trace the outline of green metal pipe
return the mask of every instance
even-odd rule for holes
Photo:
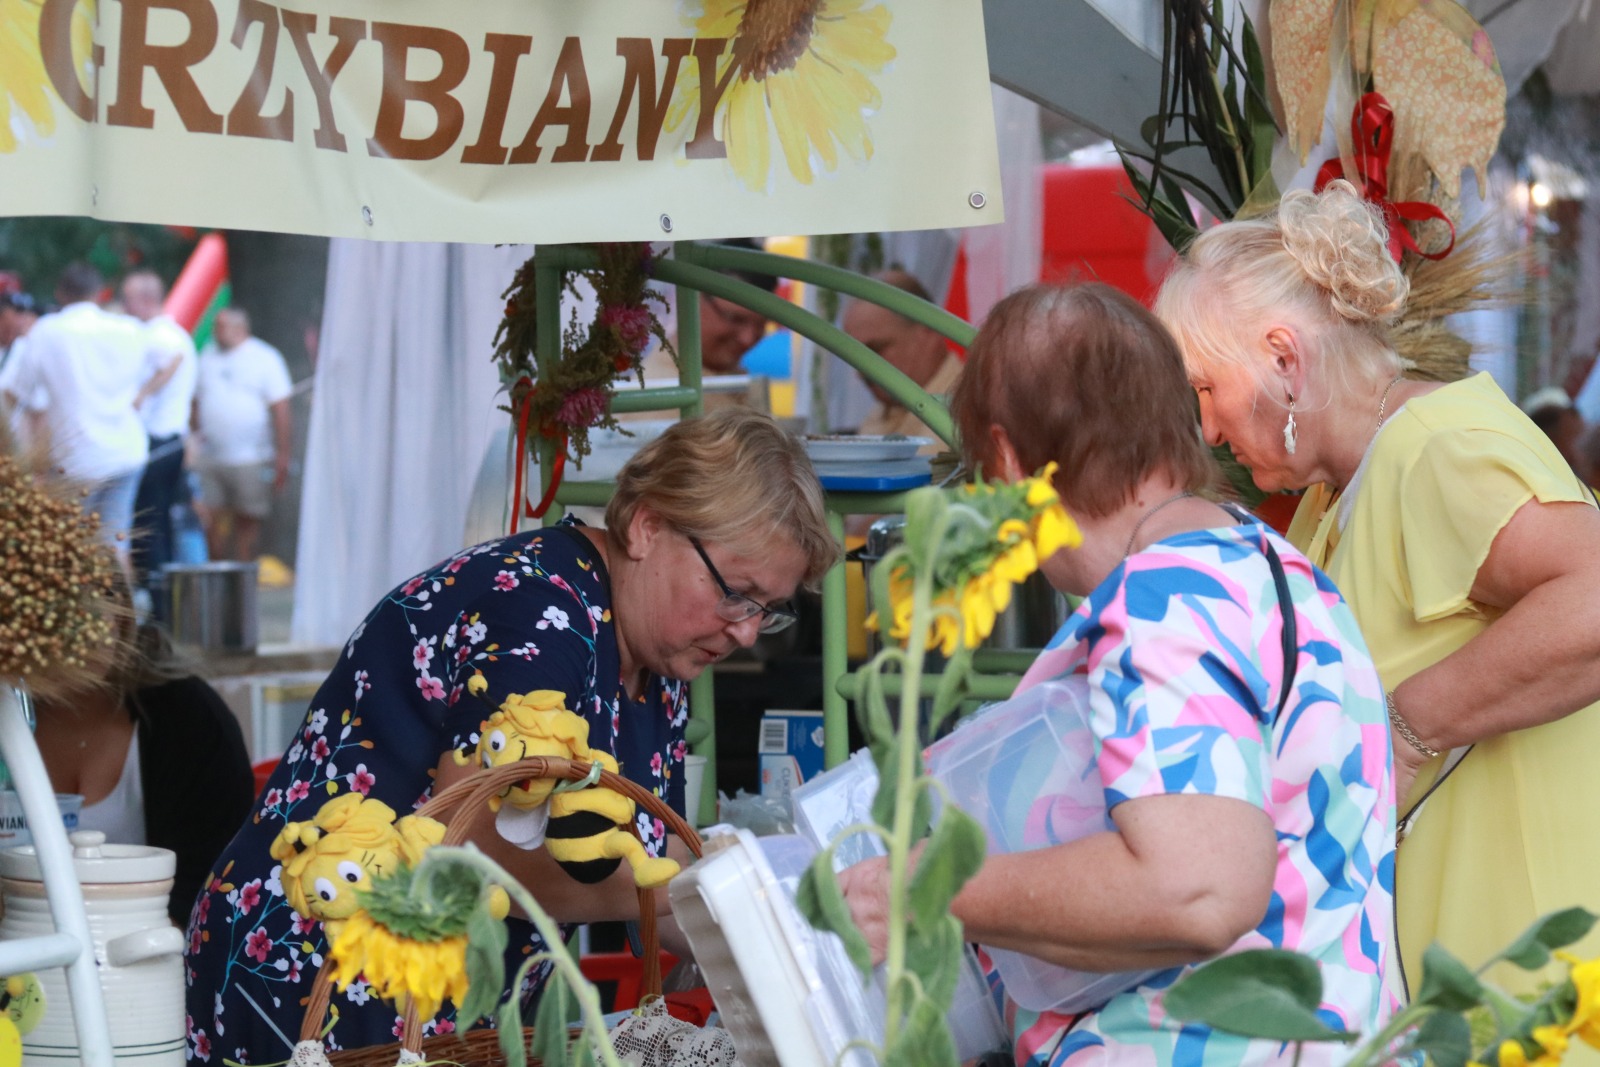
[[[995,675],[969,674],[964,687],[968,696],[981,701],[996,701],[1011,698],[1021,678],[1015,675]],[[854,672],[840,677],[835,687],[840,698],[853,702],[860,701],[863,682],[859,672]],[[919,686],[919,695],[926,698],[936,695],[941,675],[934,673],[922,675]],[[888,676],[885,680],[885,690],[887,694],[898,694],[900,681]]]
[[[934,398],[900,370],[835,326],[812,313],[747,282],[686,262],[667,259],[656,264],[655,271],[658,278],[733,301],[752,310],[835,353],[852,367],[883,388],[898,403],[913,413],[950,447],[956,446],[953,424],[945,403]]]
[[[784,277],[836,291],[842,295],[875,303],[934,330],[959,345],[968,346],[977,332],[972,325],[942,308],[886,283],[837,266],[793,257],[710,243],[685,242],[677,245],[674,255],[682,261],[718,270],[734,270]]]
[[[562,271],[552,260],[541,255],[535,262],[535,289],[536,313],[535,356],[538,378],[542,381],[548,380],[562,352],[560,301],[562,288]],[[541,490],[540,497],[548,490],[556,453],[556,443],[543,435],[535,427],[530,429],[537,443],[538,464]],[[542,519],[544,525],[555,524],[564,513],[559,503],[553,503]],[[515,499],[512,503],[515,520],[513,525],[519,525],[525,501]]]
[[[679,286],[679,335],[681,364],[689,347],[684,319],[686,308],[698,327],[698,302],[681,300],[682,289],[691,288],[733,301],[826,348],[888,392],[895,401],[914,413],[940,439],[954,449],[955,435],[948,409],[897,368],[826,320],[758,287],[692,262],[701,252],[696,244],[679,244],[674,256],[657,261],[653,268],[656,279]],[[963,326],[967,324],[892,286],[846,271],[811,263],[841,285],[840,291],[875,301],[950,334],[936,325],[934,311]],[[557,246],[539,251],[540,262],[560,270],[584,270],[598,267],[598,254],[579,246]],[[717,255],[735,255],[742,265],[744,256],[761,256],[764,263],[776,263],[799,280],[805,280],[790,267],[809,263],[795,258],[724,248]],[[680,366],[680,381],[685,385],[691,384]],[[694,333],[695,351],[698,355],[698,332]],[[968,326],[964,341],[970,341],[972,335]]]
[[[674,387],[652,387],[640,390],[619,390],[612,396],[611,409],[613,414],[660,411],[687,408],[698,402],[701,390],[681,385]]]

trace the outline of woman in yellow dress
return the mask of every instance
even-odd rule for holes
[[[1262,490],[1307,489],[1289,537],[1334,580],[1352,606],[1387,690],[1403,838],[1397,861],[1398,937],[1407,978],[1416,982],[1424,949],[1435,940],[1474,967],[1506,945],[1540,914],[1578,905],[1600,912],[1600,589],[1600,515],[1589,492],[1540,430],[1483,373],[1448,385],[1409,380],[1387,334],[1408,296],[1408,282],[1387,250],[1384,218],[1344,182],[1319,193],[1291,192],[1271,216],[1220,225],[1198,237],[1165,283],[1155,309],[1180,342],[1210,444],[1227,442]],[[1587,956],[1600,952],[1599,931],[1581,947]]]

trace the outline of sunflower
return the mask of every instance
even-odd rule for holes
[[[804,185],[814,179],[813,155],[827,172],[836,169],[841,150],[859,163],[872,158],[873,147],[865,116],[880,107],[882,99],[873,79],[897,53],[886,37],[893,16],[887,6],[875,0],[703,0],[699,16],[688,20],[698,38],[731,38],[731,45],[716,62],[716,84],[727,88],[719,94],[717,108],[722,138],[736,175],[747,188],[765,190],[770,170],[774,133],[791,176]],[[697,65],[686,69],[667,119],[668,129],[678,129],[700,105],[700,77]]]
[[[465,968],[467,940],[465,933],[436,940],[420,940],[394,932],[364,911],[358,911],[346,921],[330,950],[336,987],[341,991],[362,975],[380,997],[394,1001],[407,996],[416,1002],[421,1020],[436,1016],[446,998],[459,1005],[467,994],[468,984]]]
[[[43,63],[40,42],[40,18],[43,0],[0,0],[0,152],[13,152],[19,143],[12,127],[14,110],[20,111],[40,134],[49,135],[54,129],[53,89]],[[72,12],[70,35],[72,56],[75,69],[83,69],[91,50],[93,27],[93,3],[80,3]]]
[[[946,525],[946,541],[936,549],[934,562],[933,618],[925,640],[928,648],[938,647],[947,658],[962,646],[974,648],[991,634],[999,616],[1010,604],[1013,589],[1060,549],[1078,547],[1082,534],[1062,507],[1051,481],[1057,465],[1051,463],[1037,475],[1016,485],[980,482],[964,486],[957,495],[950,497],[950,507],[963,509],[963,520]],[[904,643],[910,640],[916,560],[900,563],[889,576],[889,636]],[[876,613],[867,620],[868,627],[876,627]]]

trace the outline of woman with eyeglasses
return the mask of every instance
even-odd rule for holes
[[[407,814],[432,793],[476,769],[454,758],[473,749],[488,708],[467,692],[467,681],[481,674],[491,703],[532,690],[558,690],[589,725],[588,745],[614,754],[623,774],[682,811],[688,682],[735,650],[795,621],[791,599],[801,586],[814,587],[839,551],[825,526],[821,490],[802,446],[767,417],[741,408],[681,422],[639,451],[620,472],[604,530],[569,521],[464,549],[391,590],[356,629],[248,821],[224,853],[189,922],[191,1049],[244,1050],[256,1063],[286,1058],[304,1010],[301,1001],[328,948],[320,923],[291,911],[270,845],[287,822],[307,822],[327,800],[356,791]],[[598,885],[575,882],[539,847],[524,850],[505,840],[486,811],[471,840],[522,880],[554,917],[567,924],[638,917],[638,901],[627,865]],[[340,1014],[327,1040],[341,1049],[393,1042],[398,1014],[358,982],[333,998]],[[648,852],[688,861],[685,847],[642,811],[637,825]],[[529,923],[512,918],[507,973],[544,946]],[[432,1035],[471,1025],[448,1007],[425,1028]],[[535,971],[532,994],[547,972]]]

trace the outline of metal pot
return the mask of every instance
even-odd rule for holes
[[[253,653],[258,641],[257,591],[258,565],[254,562],[210,562],[199,564],[169,564],[161,571],[161,586],[155,599],[158,617],[169,630],[174,644],[195,651]]]

